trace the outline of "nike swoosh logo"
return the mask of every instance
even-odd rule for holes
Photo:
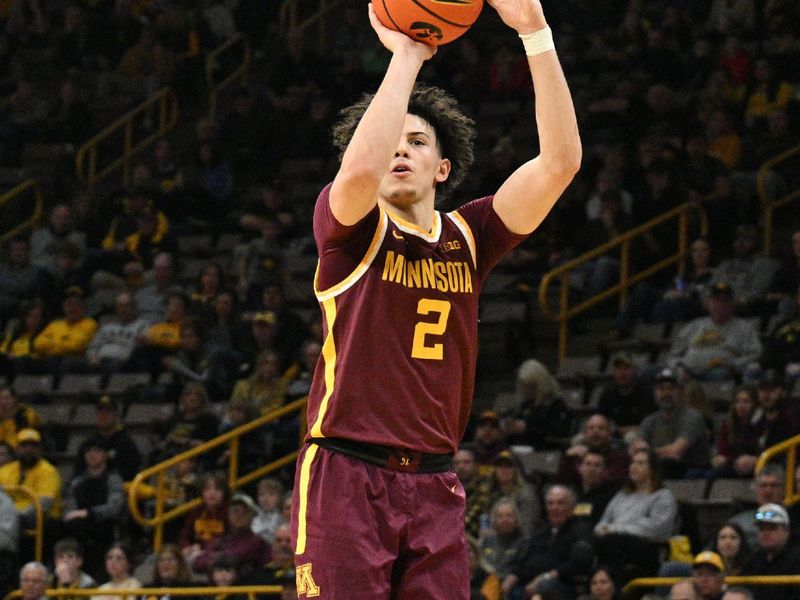
[[[455,484],[450,488],[451,492],[456,493],[457,484],[456,486]]]
[[[396,232],[397,231],[392,230],[392,234],[395,239],[402,240],[406,239],[401,235]]]

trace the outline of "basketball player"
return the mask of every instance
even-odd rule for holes
[[[382,25],[369,6],[370,24],[392,57],[378,92],[346,110],[333,135],[343,153],[336,179],[321,191],[315,208],[314,231],[320,257],[314,288],[322,309],[324,342],[309,397],[307,438],[297,462],[292,524],[298,598],[348,599],[468,600],[469,586],[464,519],[464,491],[451,467],[451,458],[464,433],[471,407],[477,348],[478,295],[491,267],[539,225],[579,168],[581,149],[572,102],[539,0],[488,0],[505,23],[521,35],[534,83],[540,155],[519,167],[495,193],[446,214],[434,209],[437,196],[464,178],[472,157],[473,123],[458,110],[455,101],[438,89],[414,85],[420,68],[436,50]]]

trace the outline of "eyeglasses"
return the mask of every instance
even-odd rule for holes
[[[784,515],[776,511],[769,510],[767,511],[759,511],[755,513],[755,520],[760,521],[772,522],[777,523],[784,524],[786,519]],[[772,521],[773,519],[777,519],[777,521]]]

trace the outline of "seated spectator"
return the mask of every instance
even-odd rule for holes
[[[103,553],[113,540],[115,533],[115,526],[125,512],[126,500],[122,477],[114,470],[108,469],[109,451],[104,438],[98,436],[88,439],[83,448],[84,461],[86,465],[85,471],[69,481],[64,491],[64,512],[61,530],[63,535],[83,540],[86,552],[86,569],[95,576],[99,576],[102,570],[102,559]]]
[[[792,231],[788,248],[783,252],[779,266],[767,295],[767,299],[775,315],[769,325],[769,331],[773,331],[780,325],[796,317],[797,296],[800,289],[800,227]]]
[[[187,383],[183,388],[179,398],[179,411],[162,425],[162,441],[159,448],[162,459],[168,458],[186,450],[193,448],[216,436],[219,426],[219,419],[208,409],[208,398],[206,389],[201,383]]]
[[[135,229],[122,240],[121,250],[117,259],[125,265],[132,262],[140,263],[146,270],[154,267],[156,257],[163,253],[175,254],[177,250],[177,240],[167,218],[159,211],[154,208],[147,208],[137,215],[134,220]]]
[[[136,589],[142,587],[141,583],[136,577],[132,576],[133,558],[130,547],[125,542],[114,542],[105,553],[105,570],[109,580],[98,586],[99,590],[109,591],[128,589]],[[130,595],[124,596],[108,594],[90,596],[94,600],[136,600],[136,596]]]
[[[490,518],[490,526],[478,543],[480,555],[502,581],[512,572],[512,568],[515,563],[527,549],[529,542],[529,537],[524,531],[522,518],[515,502],[508,498],[501,497],[493,505]]]
[[[95,415],[95,429],[92,433],[95,439],[100,439],[108,450],[108,468],[119,473],[124,481],[131,481],[139,471],[142,464],[142,458],[139,449],[120,419],[118,402],[108,395],[102,395],[97,399]],[[74,472],[76,476],[82,474],[86,467],[84,456],[87,444],[92,438],[80,445],[76,458]]]
[[[517,374],[517,388],[513,406],[502,409],[498,409],[498,413],[507,417],[504,423],[507,443],[529,445],[538,450],[545,449],[561,448],[572,433],[572,416],[563,399],[563,393],[559,384],[555,378],[544,364],[534,359],[528,359],[519,366]]]
[[[94,578],[87,573],[83,571],[84,555],[82,544],[75,538],[64,538],[57,541],[53,548],[53,575],[51,583],[51,587],[58,589],[76,589],[95,588],[97,584]]]
[[[746,562],[750,555],[751,549],[748,543],[743,530],[736,524],[732,522],[727,522],[718,529],[716,537],[710,546],[711,550],[716,552],[721,557],[724,564],[724,573],[731,576],[740,575],[742,566]]]
[[[190,569],[184,559],[179,546],[172,544],[164,544],[157,553],[156,558],[155,568],[150,580],[145,582],[147,587],[193,587],[195,586]],[[148,596],[146,600],[158,600],[160,596]],[[183,598],[192,598],[183,595]]]
[[[195,315],[204,320],[210,320],[214,311],[213,306],[217,296],[226,289],[225,276],[222,265],[217,262],[213,261],[207,263],[202,269],[193,288],[189,293],[190,304],[189,307],[191,314]]]
[[[39,267],[31,263],[28,239],[20,237],[9,239],[5,244],[6,252],[5,260],[0,261],[0,322],[4,322],[8,319],[15,317],[19,312],[21,302],[27,298],[44,297],[49,286],[50,280],[47,273]]]
[[[786,509],[778,503],[761,505],[755,513],[754,519],[757,530],[758,545],[742,568],[742,575],[760,576],[793,575],[800,574],[800,548],[789,543],[790,537],[790,521]],[[760,585],[754,587],[753,592],[756,600],[794,600],[800,597],[800,589],[795,586]]]
[[[86,236],[83,232],[75,230],[70,207],[64,204],[56,204],[50,211],[47,225],[34,230],[30,237],[30,259],[32,264],[45,270],[54,276],[57,272],[56,255],[59,247],[64,241],[68,242],[79,250],[78,263],[86,252]]]
[[[181,387],[190,382],[200,383],[206,386],[210,395],[215,398],[226,398],[230,393],[233,375],[228,372],[228,367],[223,358],[211,352],[205,341],[205,328],[199,319],[194,317],[188,317],[180,321],[179,328],[180,346],[174,354],[167,354],[161,358],[161,363],[170,376],[162,379],[169,380],[167,391],[168,398],[176,397]]]
[[[87,316],[83,289],[76,287],[66,290],[66,297],[63,303],[63,317],[53,319],[34,340],[34,348],[44,364],[49,365],[48,370],[52,370],[57,376],[70,371],[84,360],[86,351],[98,328],[96,320]]]
[[[40,357],[37,353],[33,344],[34,340],[41,332],[45,324],[45,304],[40,298],[23,301],[20,305],[20,312],[19,321],[11,327],[7,328],[5,337],[0,345],[0,375],[4,375],[8,380],[12,380],[18,372],[24,372],[32,370],[32,364],[36,364]]]
[[[555,481],[575,487],[579,482],[579,464],[589,450],[603,455],[605,468],[604,479],[614,485],[621,485],[627,476],[627,471],[629,459],[626,447],[618,438],[614,438],[612,424],[607,417],[601,414],[593,414],[586,418],[583,423],[580,434],[572,445],[561,456],[558,471],[555,476]]]
[[[516,458],[509,450],[503,450],[494,457],[493,469],[489,475],[492,495],[493,504],[503,497],[513,501],[519,513],[519,523],[523,533],[528,536],[538,525],[541,519],[541,505],[537,488],[526,479]]]
[[[0,486],[16,486],[20,485],[30,488],[38,497],[43,513],[47,518],[56,519],[60,518],[62,497],[60,475],[57,469],[42,456],[42,438],[38,430],[26,428],[17,432],[17,459],[0,468]],[[36,518],[34,505],[27,495],[14,492],[10,494],[15,504],[23,528],[31,528],[35,526]]]
[[[672,324],[703,316],[703,301],[707,293],[707,289],[715,270],[711,266],[711,248],[707,239],[700,238],[693,241],[690,247],[690,265],[685,274],[674,279],[668,289],[660,289],[647,279],[634,287],[627,302],[616,317],[615,325],[617,338],[628,338],[639,319],[649,322]]]
[[[629,446],[630,451],[651,449],[660,459],[660,467],[667,478],[698,477],[704,476],[710,460],[710,440],[702,415],[695,409],[684,405],[681,394],[677,373],[671,369],[663,369],[656,377],[654,388],[654,396],[658,411],[646,417],[642,422],[640,428],[640,437],[632,441]]]
[[[4,490],[0,489],[0,590],[11,590],[15,581],[15,567],[17,558],[19,554],[19,521],[14,503],[10,497]]]
[[[477,418],[472,438],[468,443],[475,453],[476,460],[483,475],[490,475],[496,458],[500,452],[507,449],[507,445],[504,440],[504,436],[500,426],[500,419],[495,411],[488,410],[482,412]]]
[[[147,365],[153,376],[160,374],[164,368],[164,359],[177,353],[181,346],[181,326],[185,319],[187,310],[187,299],[182,292],[176,291],[169,294],[167,301],[166,319],[152,323],[137,340],[138,346],[136,354],[132,359],[137,365]]]
[[[269,545],[274,542],[276,531],[284,522],[281,512],[281,499],[284,492],[284,485],[277,479],[273,477],[266,477],[257,483],[257,500],[259,511],[252,523],[252,530],[263,538]]]
[[[766,369],[775,369],[786,374],[791,380],[796,380],[800,371],[800,286],[795,295],[793,308],[791,314],[773,327],[764,340],[764,348],[761,358],[761,365]]]
[[[240,578],[240,568],[235,557],[224,553],[217,554],[212,562],[209,578],[212,585],[219,587],[228,587],[241,585]],[[232,600],[244,600],[248,597],[245,594],[237,595],[224,594],[223,597]]]
[[[633,223],[629,214],[625,213],[622,206],[623,199],[619,189],[610,189],[603,192],[600,196],[600,208],[598,216],[592,219],[575,234],[574,240],[583,243],[576,248],[576,253],[581,254],[612,240],[633,227]],[[620,260],[615,249],[612,253],[601,255],[586,262],[581,272],[584,282],[582,292],[584,298],[591,298],[615,284],[619,280],[620,268]]]
[[[755,505],[739,512],[729,518],[728,522],[737,525],[744,533],[746,543],[751,548],[757,547],[758,541],[758,531],[755,525],[754,515],[757,511],[757,507],[765,504],[782,503],[784,495],[785,483],[785,470],[780,464],[770,463],[763,468],[756,476],[754,480]]]
[[[785,109],[795,95],[796,89],[787,81],[782,79],[777,71],[767,58],[760,58],[755,64],[753,72],[753,82],[746,101],[745,119],[748,127],[753,129],[758,126],[763,127],[770,112],[777,108]]]
[[[270,548],[262,538],[251,531],[252,521],[258,510],[256,503],[246,494],[238,492],[231,497],[228,508],[228,520],[226,533],[210,542],[206,548],[197,556],[191,564],[193,570],[198,573],[209,573],[215,557],[222,553],[228,554],[234,557],[242,569],[250,569],[254,565],[265,564],[270,558]]]
[[[254,585],[279,585],[283,583],[288,575],[294,581],[295,574],[294,555],[291,538],[291,531],[288,523],[283,523],[274,531],[274,538],[270,546],[270,560],[260,567],[253,565],[254,569],[248,577],[247,583]]]
[[[488,478],[480,474],[474,453],[469,447],[463,446],[453,455],[453,468],[464,490],[466,498],[465,517],[465,525],[467,533],[477,539],[480,537],[481,518],[488,514],[491,507],[492,499],[491,484]]]
[[[524,591],[528,598],[535,593],[541,594],[550,589],[556,589],[569,597],[582,590],[578,587],[586,582],[595,557],[592,546],[591,528],[585,520],[577,518],[573,515],[575,500],[570,488],[560,485],[553,485],[546,491],[545,498],[546,519],[533,534],[527,547],[512,567],[511,572],[502,582],[503,593],[507,595]]]
[[[730,288],[736,316],[762,316],[769,306],[765,299],[779,267],[778,261],[759,252],[760,242],[759,232],[753,225],[745,224],[737,227],[733,245],[733,257],[719,263],[712,279],[712,288],[721,283],[727,284]]]
[[[303,397],[307,396],[310,390],[312,379],[322,350],[322,346],[317,340],[309,339],[301,346],[301,358],[299,362],[297,371],[287,385],[286,394],[286,399],[287,403]]]
[[[240,366],[243,373],[251,374],[255,369],[255,361],[252,357],[257,357],[267,351],[276,352],[278,335],[278,323],[276,315],[270,311],[260,311],[243,318],[249,325],[243,352],[244,356],[251,360]],[[282,356],[279,367],[285,362]]]
[[[674,339],[669,352],[669,366],[682,368],[692,377],[706,381],[739,380],[748,366],[757,362],[762,351],[762,347],[758,330],[752,323],[734,315],[733,292],[731,286],[722,280],[712,285],[710,295],[706,302],[708,316],[695,319],[679,330]]]
[[[761,374],[758,381],[757,389],[759,418],[755,426],[758,432],[757,443],[754,454],[741,454],[738,459],[739,469],[752,472],[759,456],[764,450],[796,435],[800,430],[800,417],[793,401],[789,398],[783,377],[779,372],[773,369],[769,369]]]
[[[249,431],[239,437],[237,452],[238,468],[240,473],[248,473],[262,465],[272,454],[277,426],[270,424]],[[235,401],[231,400],[225,405],[225,412],[219,426],[218,435],[222,435],[248,423],[254,419],[260,416],[250,404],[240,400]],[[222,468],[230,463],[233,446],[229,445],[220,452],[216,462],[217,467]]]
[[[621,351],[612,356],[610,362],[612,380],[604,385],[600,393],[598,401],[597,412],[604,415],[616,425],[619,435],[625,439],[636,433],[642,420],[657,408],[653,400],[652,385],[652,380],[643,373],[632,356],[629,352]]]
[[[589,595],[578,596],[578,600],[619,600],[621,595],[615,577],[609,566],[600,564],[594,567],[589,579]]]
[[[467,539],[467,553],[470,581],[470,597],[486,600],[502,600],[501,578],[482,558],[476,543],[472,538]]]
[[[89,367],[100,372],[104,376],[100,386],[104,387],[112,373],[120,371],[130,371],[135,370],[140,366],[132,359],[139,340],[144,334],[149,325],[138,316],[138,311],[133,295],[128,292],[122,292],[115,298],[113,318],[105,320],[94,336],[86,352],[86,359]]]
[[[721,600],[725,587],[724,583],[725,577],[723,560],[720,555],[712,551],[703,551],[695,556],[692,565],[692,581],[699,600]]]
[[[247,402],[258,414],[263,414],[283,405],[285,401],[285,393],[288,382],[282,375],[280,367],[280,358],[277,352],[267,350],[258,355],[255,362],[255,368],[252,375],[235,383],[231,396],[231,401]]]
[[[606,479],[606,454],[589,448],[582,457],[578,465],[579,481],[574,487],[576,491],[576,504],[574,512],[574,516],[587,519],[594,527],[604,512],[606,507],[612,498],[618,491],[621,484]]]
[[[675,531],[677,524],[678,506],[675,497],[663,484],[659,458],[654,452],[639,451],[633,454],[629,470],[629,477],[623,487],[611,500],[594,529],[598,559],[614,568],[626,582],[636,577],[655,576],[659,567],[661,550]]]
[[[201,504],[195,508],[184,518],[179,537],[179,543],[187,563],[192,564],[195,558],[214,540],[225,534],[228,518],[228,488],[225,474],[221,472],[212,472],[202,475],[199,482]]]
[[[27,563],[20,569],[19,578],[21,593],[20,597],[24,600],[47,600],[48,596],[45,593],[49,586],[50,574],[47,567],[42,563],[38,561],[32,561]]]
[[[23,429],[30,428],[34,429],[38,427],[40,419],[38,413],[31,407],[19,402],[13,388],[3,384],[0,388],[0,442],[6,443],[14,450],[17,446],[17,433]]]
[[[153,282],[142,287],[136,291],[135,299],[141,316],[150,323],[154,323],[166,320],[168,316],[167,303],[173,292],[180,292],[181,288],[175,280],[175,264],[174,254],[167,252],[162,252],[154,257],[152,269]],[[184,309],[188,306],[185,301]]]
[[[742,386],[734,390],[733,397],[729,412],[719,426],[716,442],[716,451],[711,461],[712,469],[707,476],[709,484],[716,478],[743,477],[752,477],[754,464],[749,458],[760,454],[761,446],[759,439],[762,430],[760,424],[762,414],[759,407],[757,390],[750,386]]]
[[[240,298],[249,306],[258,306],[262,288],[270,280],[280,278],[286,261],[286,246],[280,239],[280,225],[277,219],[273,217],[264,217],[264,223],[260,229],[258,237],[250,241],[239,250],[236,257],[237,289]]]

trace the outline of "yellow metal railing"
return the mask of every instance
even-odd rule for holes
[[[787,506],[795,503],[800,500],[800,494],[796,489],[796,479],[795,474],[797,463],[797,449],[800,444],[800,435],[796,435],[764,450],[759,456],[754,469],[755,476],[769,463],[778,456],[785,455],[785,481],[784,502]]]
[[[121,170],[123,185],[129,185],[133,160],[136,155],[175,128],[178,122],[178,100],[174,92],[166,86],[83,144],[76,154],[75,165],[77,180],[90,187]],[[99,165],[100,144],[110,144],[110,147],[103,152],[111,159],[107,164]],[[157,117],[151,127],[140,128],[142,120],[153,117],[153,112]],[[137,134],[142,135],[141,139],[137,139]]]
[[[17,494],[23,495],[30,499],[34,508],[36,526],[30,531],[34,538],[34,556],[36,560],[41,561],[42,557],[43,529],[44,525],[43,512],[40,500],[36,493],[30,487],[18,485],[16,486],[3,486],[2,489],[13,498]]]
[[[17,198],[21,198],[25,193],[33,193],[33,208],[31,214],[23,219],[23,221],[12,226],[6,231],[0,232],[0,244],[11,238],[28,229],[32,229],[40,223],[42,217],[43,205],[43,200],[41,190],[37,181],[33,179],[29,179],[19,184],[12,189],[0,196],[0,213],[6,213],[6,206]]]
[[[284,0],[279,13],[279,26],[284,36],[291,30],[298,30],[302,32],[316,24],[316,38],[320,52],[324,54],[327,44],[327,23],[325,16],[341,5],[341,0],[317,0],[317,6],[310,16],[301,22],[300,8],[301,0]],[[302,0],[303,4],[309,0]]]
[[[205,75],[209,92],[208,105],[208,111],[211,118],[215,117],[219,94],[235,83],[246,85],[248,79],[251,61],[251,50],[248,37],[238,32],[207,55],[205,63]],[[225,74],[222,65],[226,63],[226,58],[238,50],[241,54],[241,61],[229,73]],[[221,75],[220,81],[215,80]]]
[[[704,236],[708,231],[708,220],[705,212],[699,202],[687,202],[649,221],[622,234],[613,240],[595,248],[551,270],[542,277],[539,288],[539,305],[544,316],[559,323],[559,337],[558,358],[560,364],[566,356],[568,337],[568,320],[614,295],[619,295],[620,307],[626,302],[628,289],[637,283],[675,264],[682,271],[690,243],[689,234],[690,216],[694,215],[699,219],[700,233]],[[598,294],[570,306],[569,290],[569,277],[571,273],[582,267],[591,260],[619,249],[620,253],[620,270],[618,283]],[[657,227],[664,225],[671,221],[677,221],[678,231],[678,244],[675,252],[634,274],[630,273],[631,265],[631,246],[634,241],[638,241]],[[549,304],[549,287],[556,283],[560,284],[557,312],[551,311]]]
[[[759,169],[757,177],[757,193],[762,205],[764,225],[764,250],[767,255],[771,255],[773,248],[774,226],[774,211],[800,198],[800,189],[796,189],[773,201],[770,200],[767,190],[767,180],[770,175],[775,172],[777,166],[793,159],[800,159],[800,144],[766,161]]]
[[[731,576],[725,577],[725,583],[729,586],[737,585],[748,586],[753,585],[757,586],[766,585],[796,585],[800,584],[800,575],[785,575],[757,576],[753,575],[751,576]],[[623,598],[630,598],[637,589],[668,586],[690,578],[686,577],[653,577],[651,578],[640,578],[632,580],[625,585],[622,592]]]
[[[228,595],[235,597],[247,596],[248,600],[254,600],[261,595],[280,595],[283,591],[283,586],[277,585],[261,585],[257,586],[199,587],[149,587],[107,590],[96,588],[75,588],[47,589],[44,594],[48,597],[58,598],[89,597],[96,595],[106,596],[110,595],[115,596],[122,600],[129,597],[136,598],[182,596],[208,596],[212,598],[223,598]],[[14,590],[4,598],[9,599],[22,597],[21,590]]]
[[[230,457],[228,465],[228,485],[231,490],[235,490],[256,480],[294,461],[299,451],[294,451],[255,470],[245,474],[239,474],[238,451],[241,437],[254,430],[291,413],[298,412],[301,426],[299,444],[305,434],[305,410],[308,398],[302,398],[285,406],[272,411],[248,423],[198,446],[148,468],[137,474],[127,487],[129,511],[132,516],[139,524],[154,528],[154,549],[158,552],[163,542],[163,530],[165,523],[183,515],[201,504],[201,498],[196,498],[169,509],[165,506],[167,494],[167,474],[170,469],[184,460],[202,455],[221,446],[228,445],[230,450]],[[140,509],[140,499],[150,495],[147,491],[152,485],[155,504],[153,517],[148,518],[143,515]],[[154,485],[146,482],[152,479],[156,479]]]

